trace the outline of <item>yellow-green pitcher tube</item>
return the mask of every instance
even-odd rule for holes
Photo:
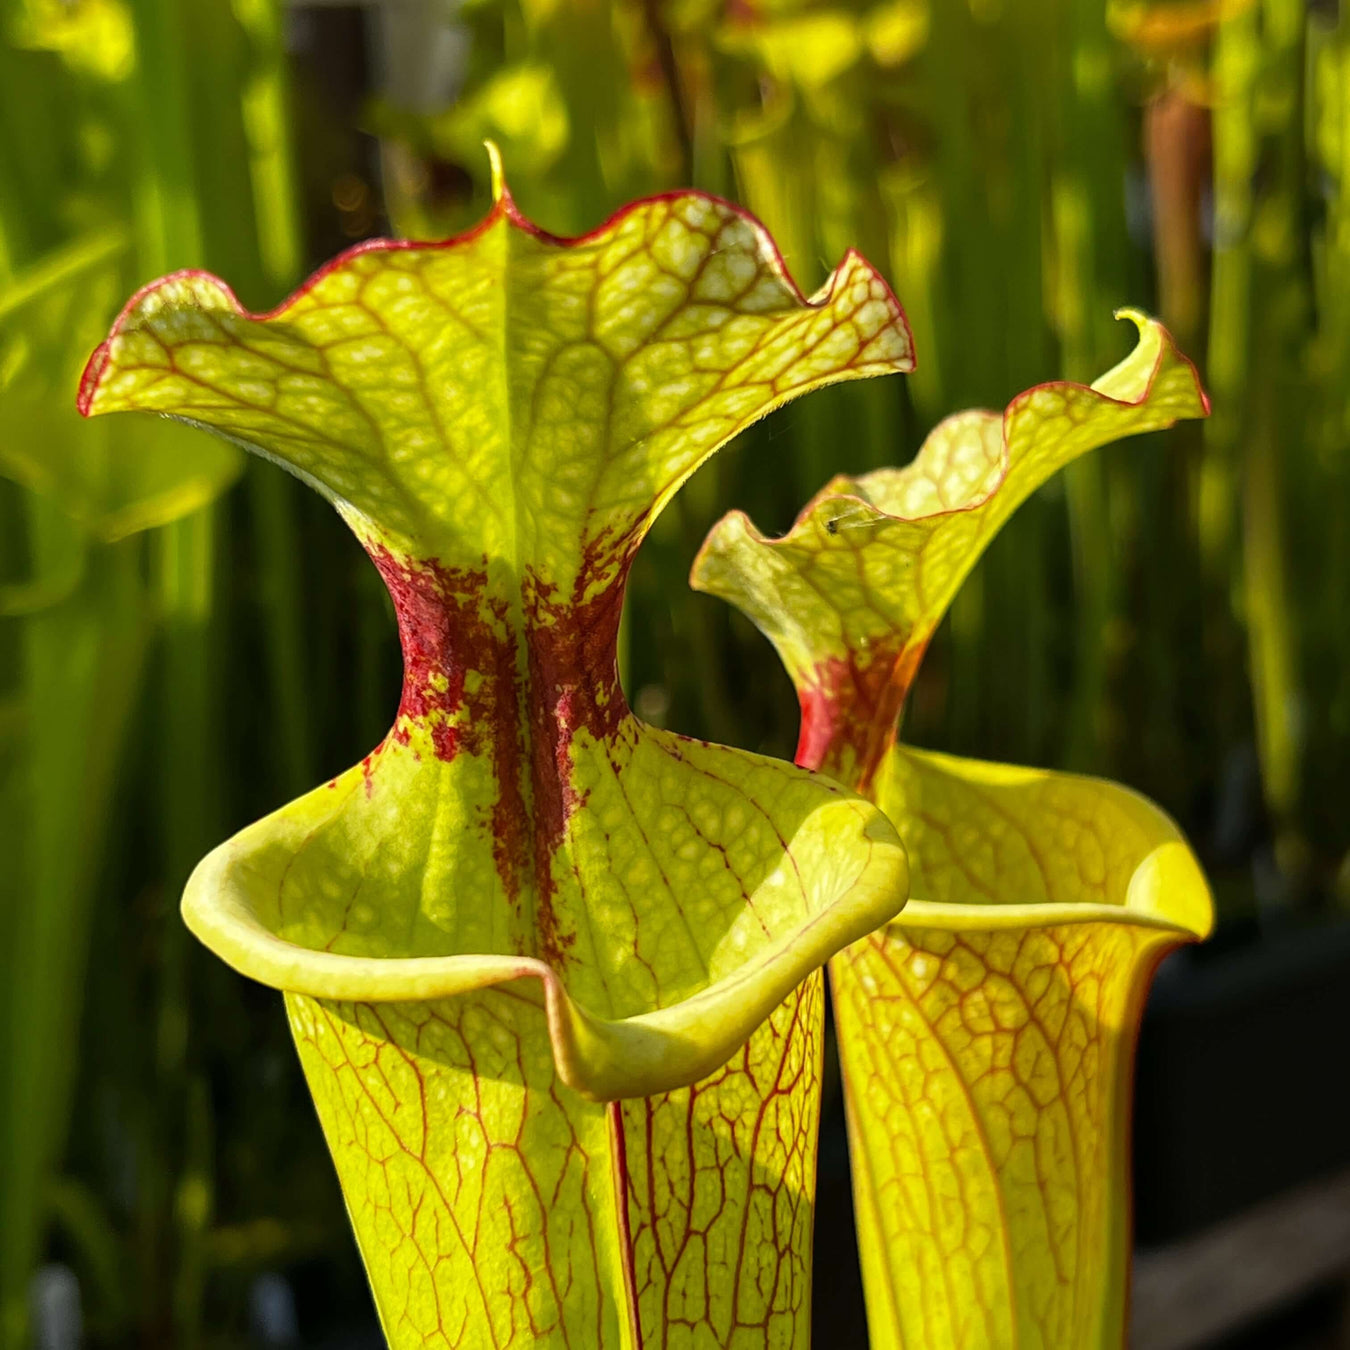
[[[1149,977],[1166,950],[1208,933],[1212,906],[1203,875],[1177,829],[1160,810],[1126,789],[1100,780],[928,754],[896,743],[899,714],[933,632],[983,549],[1018,504],[1065,463],[1106,442],[1208,411],[1194,369],[1156,322],[1127,311],[1140,332],[1136,351],[1090,386],[1056,381],[1019,394],[1004,412],[963,411],[938,424],[910,466],[830,481],[781,539],[767,539],[739,512],[716,524],[694,565],[693,584],[736,603],[774,643],[796,686],[803,714],[797,760],[867,794],[897,826],[911,863],[911,899],[901,915],[830,961],[871,1340],[875,1350],[1119,1350],[1124,1338],[1128,1265],[1128,1130],[1133,1046]]]
[[[1171,821],[1145,800],[1109,782],[955,759],[896,747],[876,796],[898,825],[914,863],[913,898],[901,918],[837,956],[829,967],[848,1104],[860,1248],[874,1346],[969,1350],[979,1347],[1118,1347],[1123,1344],[1129,1263],[1132,1070],[1140,1016],[1153,971],[1169,950],[1207,934],[1211,910],[1205,880]]]
[[[633,203],[590,234],[566,241],[539,230],[515,208],[494,155],[494,207],[475,230],[439,243],[368,242],[333,261],[273,313],[250,315],[217,277],[180,272],[140,291],[91,360],[79,395],[82,411],[149,410],[208,428],[284,466],[328,498],[357,535],[393,598],[404,655],[403,698],[392,730],[364,761],[218,845],[195,869],[182,901],[187,926],[235,969],[285,992],[289,1017],[392,1350],[709,1347],[797,1350],[809,1339],[809,1279],[824,961],[896,914],[906,897],[906,860],[893,826],[874,805],[803,768],[648,727],[629,712],[617,674],[617,637],[628,568],[651,522],[697,466],[753,420],[819,385],[910,368],[910,330],[883,278],[851,252],[814,297],[802,297],[761,225],[720,199],[688,191]]]

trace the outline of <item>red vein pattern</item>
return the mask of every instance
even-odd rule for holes
[[[811,301],[800,296],[763,228],[726,202],[689,192],[638,202],[583,239],[560,241],[530,226],[504,192],[479,228],[446,243],[365,245],[338,259],[270,315],[247,315],[222,281],[194,272],[167,278],[137,295],[90,362],[79,398],[82,411],[150,410],[206,426],[287,466],[332,500],[371,554],[396,604],[406,667],[402,700],[392,732],[365,763],[247,830],[202,863],[184,901],[193,928],[239,969],[286,989],[294,1031],[392,1347],[784,1350],[805,1344],[821,1008],[819,964],[895,912],[903,899],[904,856],[875,807],[794,767],[655,731],[630,717],[617,679],[614,642],[628,566],[648,526],[686,477],[740,429],[788,399],[827,383],[910,368],[906,320],[884,280],[853,252]]]
[[[531,1033],[531,995],[524,986],[430,1004],[338,1004],[289,994],[288,1013],[392,1342],[436,1350],[523,1347],[647,1350],[796,1350],[809,1344],[810,1253],[821,1038],[821,976],[817,971],[784,1003],[722,1071],[688,1089],[620,1104],[623,1167],[616,1172],[609,1109],[580,1098],[559,1082],[550,1057]]]
[[[623,1103],[642,1350],[694,1350],[705,1345],[750,1350],[809,1346],[810,1268],[823,1020],[821,975],[817,971],[802,984],[721,1071],[693,1087],[660,1097]]]
[[[1128,1259],[1127,1137],[1131,1062],[1140,1009],[1156,961],[1170,948],[1206,934],[1212,919],[1208,888],[1182,838],[1161,812],[1124,789],[1099,781],[925,754],[896,743],[898,716],[927,644],[962,581],[1012,510],[1061,466],[1106,442],[1208,412],[1195,370],[1158,323],[1132,313],[1141,340],[1133,353],[1090,387],[1060,381],[1024,392],[1002,412],[959,412],[936,427],[910,466],[833,480],[807,506],[784,538],[767,540],[738,512],[715,525],[694,567],[693,584],[738,604],[774,643],[796,686],[803,714],[797,760],[871,796],[897,825],[911,861],[911,900],[898,919],[832,958],[830,968],[844,1074],[861,1251],[873,1350],[1108,1350],[1123,1343]]]
[[[867,1114],[868,1127],[853,1136],[860,1235],[872,1319],[892,1333],[880,1343],[959,1350],[1109,1346],[1119,1341],[1125,1288],[1117,1273],[1128,1252],[1128,1086],[1140,1005],[1153,967],[1177,937],[1155,929],[1099,922],[999,932],[908,931],[894,925],[838,957],[832,981],[841,1032],[841,1058],[853,1109]]]

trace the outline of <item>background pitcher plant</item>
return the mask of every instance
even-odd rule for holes
[[[397,609],[406,672],[396,724],[365,761],[238,834],[201,862],[183,900],[188,925],[238,970],[286,991],[290,1019],[392,1347],[805,1346],[824,960],[896,914],[906,896],[906,855],[878,807],[800,767],[652,729],[630,714],[617,678],[616,643],[628,567],[650,523],[696,466],[755,418],[812,387],[911,367],[909,328],[888,286],[852,252],[810,301],[799,295],[764,229],[724,201],[689,191],[637,202],[582,239],[560,240],[533,227],[516,209],[497,171],[492,211],[475,230],[441,244],[374,243],[343,254],[270,315],[248,315],[214,276],[176,273],[136,295],[90,363],[80,397],[84,412],[151,411],[203,426],[287,467],[330,499],[372,556]]]
[[[1194,369],[1158,323],[1128,311],[1140,334],[1134,352],[1091,386],[1052,382],[1017,396],[1003,413],[962,412],[937,425],[910,466],[831,480],[782,539],[765,539],[740,512],[716,524],[694,566],[693,585],[738,605],[773,642],[797,688],[802,715],[797,761],[868,794],[896,824],[910,856],[912,897],[901,917],[831,960],[869,1324],[875,1350],[1037,1350],[1122,1344],[1128,1264],[1128,1140],[1132,1055],[1144,995],[1156,963],[1175,945],[1205,936],[1213,922],[1210,895],[1197,863],[1172,821],[1143,798],[1111,782],[924,753],[896,743],[897,722],[927,644],[958,588],[1003,522],[1036,487],[1077,456],[1113,440],[1209,411]]]

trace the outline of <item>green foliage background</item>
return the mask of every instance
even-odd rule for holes
[[[283,13],[275,0],[2,0],[0,41],[0,1345],[22,1345],[30,1270],[51,1255],[81,1275],[90,1345],[241,1345],[246,1291],[257,1272],[284,1266],[329,1292],[334,1319],[363,1298],[345,1218],[273,996],[243,983],[186,938],[175,905],[190,865],[224,835],[358,758],[384,734],[398,695],[393,618],[374,572],[325,506],[281,475],[181,429],[122,419],[83,424],[72,406],[81,363],[134,287],[177,266],[206,266],[231,280],[245,304],[266,308],[341,244],[378,231],[433,237],[471,224],[487,206],[486,135],[498,140],[521,208],[554,233],[585,231],[632,196],[690,183],[742,201],[766,221],[806,290],[853,244],[890,275],[913,320],[921,367],[912,378],[830,389],[771,418],[689,484],[639,557],[627,627],[626,686],[642,716],[698,735],[791,756],[796,705],[769,647],[729,609],[686,588],[687,565],[709,524],[732,505],[780,530],[829,474],[906,461],[936,418],[960,406],[997,405],[1042,378],[1089,378],[1123,354],[1130,337],[1110,311],[1127,302],[1158,311],[1201,366],[1216,406],[1211,422],[1106,450],[1039,493],[993,546],[938,637],[907,713],[906,740],[971,755],[1103,772],[1148,792],[1176,815],[1207,859],[1228,925],[1293,922],[1347,902],[1350,837],[1350,17],[1300,0],[1179,0],[1171,5],[1073,0],[493,0]]]

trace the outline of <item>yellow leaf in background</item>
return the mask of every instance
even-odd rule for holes
[[[135,29],[130,11],[122,0],[20,0],[10,16],[10,35],[16,47],[56,52],[71,70],[111,82],[123,81],[133,72],[136,62]]]
[[[1108,29],[1119,39],[1145,56],[1163,57],[1186,54],[1207,43],[1224,20],[1249,9],[1256,0],[1136,0],[1108,0],[1106,11]]]
[[[441,153],[464,162],[481,153],[480,147],[486,139],[500,144],[506,157],[531,176],[545,173],[565,150],[570,132],[568,113],[552,69],[547,65],[526,64],[497,71],[481,89],[446,113],[431,120],[429,132]]]
[[[865,48],[863,33],[857,17],[843,10],[821,10],[757,20],[725,27],[719,36],[719,44],[723,50],[750,56],[776,77],[807,90],[813,90],[829,83],[849,70],[861,57]]]
[[[892,0],[874,8],[868,15],[866,23],[867,44],[873,58],[880,65],[888,67],[900,66],[917,54],[927,41],[929,22],[928,5],[910,0]]]

